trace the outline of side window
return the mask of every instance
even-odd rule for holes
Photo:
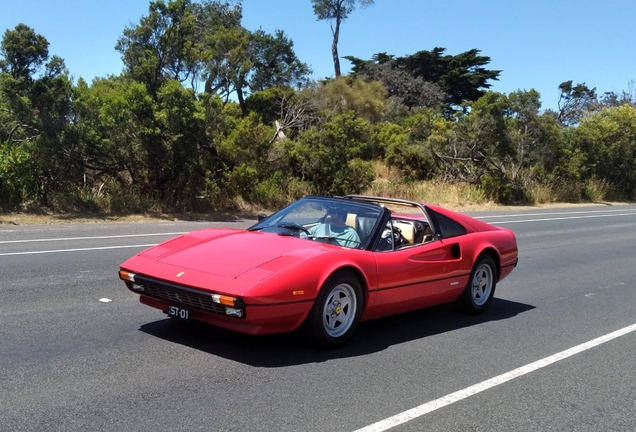
[[[435,213],[435,217],[439,225],[441,232],[443,238],[447,238],[454,237],[466,234],[466,229],[460,224],[449,218],[438,213]]]
[[[409,221],[405,221],[391,218],[387,223],[383,231],[377,247],[376,246],[376,251],[390,251],[400,249],[404,247],[411,246],[413,242],[415,230],[413,223]]]
[[[414,244],[416,235],[416,230],[415,223],[411,221],[405,220],[400,220],[398,219],[393,221],[394,231],[394,243],[396,248],[407,246]]]
[[[382,233],[376,248],[376,251],[381,252],[390,251],[394,250],[393,233],[393,229],[392,222],[393,221],[389,220],[386,225]]]

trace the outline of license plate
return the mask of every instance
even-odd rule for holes
[[[167,312],[168,316],[174,317],[186,320],[189,319],[189,310],[185,309],[175,306],[169,306]]]

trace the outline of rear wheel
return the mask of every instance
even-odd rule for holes
[[[324,348],[335,348],[345,343],[352,335],[360,320],[363,307],[363,299],[361,286],[357,277],[349,272],[339,272],[330,277],[321,289],[306,323],[311,336],[318,346]]]
[[[478,258],[471,273],[469,281],[458,301],[459,305],[466,313],[476,314],[484,312],[490,304],[494,295],[497,277],[496,268],[494,261],[489,255],[483,255]]]

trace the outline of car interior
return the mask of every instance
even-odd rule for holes
[[[385,228],[382,236],[376,247],[376,251],[382,252],[396,250],[423,244],[434,240],[433,232],[427,222],[418,220],[404,219],[392,217]]]
[[[361,240],[361,243],[364,244],[371,233],[376,221],[377,217],[375,215],[367,216],[363,215],[365,214],[348,213],[345,223],[356,230]]]
[[[410,214],[395,213],[392,209],[390,219],[383,231],[382,237],[375,246],[375,251],[391,251],[434,241],[434,233],[424,215],[414,213]],[[372,234],[378,218],[378,211],[371,211],[355,206],[343,205],[346,214],[345,223],[357,231],[360,241],[360,245],[364,245]],[[321,204],[308,203],[307,205],[296,209],[283,217],[292,221],[296,221],[306,228],[309,228],[324,221],[328,208]],[[311,215],[321,214],[315,222],[310,222]]]
[[[429,242],[433,240],[433,232],[429,224],[418,220],[412,220],[396,219],[392,218],[391,220],[394,228],[398,229],[404,238],[408,241],[409,245],[425,243]]]

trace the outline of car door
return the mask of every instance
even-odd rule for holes
[[[374,296],[373,315],[382,316],[421,308],[450,301],[457,297],[465,285],[465,277],[459,277],[457,270],[460,264],[462,254],[459,238],[441,239],[423,244],[408,245],[400,248],[384,251],[376,251],[375,255],[377,270],[377,290]]]

